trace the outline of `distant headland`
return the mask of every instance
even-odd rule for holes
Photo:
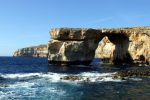
[[[28,47],[20,49],[18,49],[18,50],[14,52],[13,56],[16,57],[22,56],[25,57],[47,57],[48,52],[47,47],[47,45],[45,44],[40,44],[42,45]]]

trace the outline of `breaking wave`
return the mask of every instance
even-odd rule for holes
[[[15,74],[0,74],[0,77],[6,79],[23,79],[38,78],[45,78],[51,81],[52,82],[58,82],[62,81],[63,82],[68,82],[72,80],[63,80],[63,77],[70,76],[74,76],[81,77],[81,79],[79,80],[75,80],[75,82],[82,82],[88,79],[88,82],[106,82],[111,81],[118,82],[122,81],[120,80],[113,79],[112,75],[116,73],[115,72],[111,73],[106,73],[90,72],[83,72],[79,74],[71,74],[55,73],[50,72],[48,73],[21,73],[17,74],[19,73]]]

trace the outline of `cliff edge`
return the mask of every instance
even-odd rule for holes
[[[47,45],[43,44],[44,45],[33,46],[20,49],[18,49],[18,50],[14,52],[13,56],[16,57],[20,56],[25,57],[47,57],[48,50],[47,49]]]

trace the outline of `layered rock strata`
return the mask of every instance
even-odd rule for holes
[[[101,29],[91,29],[71,28],[59,28],[53,29],[50,33],[53,40],[49,41],[48,46],[48,59],[50,63],[61,64],[89,64],[93,59],[95,55],[95,49],[96,51],[96,57],[103,59],[108,59],[110,62],[115,63],[134,63],[132,62],[141,63],[148,63],[149,65],[150,59],[150,27],[131,27],[131,28]],[[102,39],[103,43],[98,44]]]
[[[15,52],[13,55],[15,57],[21,56],[26,57],[47,57],[48,52],[47,47],[47,45],[41,45],[37,46],[34,46],[25,48],[19,49],[16,51]]]
[[[118,41],[119,42],[117,43],[114,43],[108,35],[102,40],[98,47],[96,51],[96,56],[97,58],[101,58],[105,60],[107,58],[109,58],[109,61],[112,62],[113,60],[115,61],[114,57],[115,59],[118,55],[118,59],[119,58],[123,59],[125,62],[130,63],[145,63],[149,64],[150,62],[150,31],[150,27],[132,27],[130,28],[109,29],[103,29],[104,33],[108,34],[108,33],[113,35],[114,34],[121,34],[123,33],[126,37],[127,38],[123,38],[123,36],[120,36],[120,40],[119,38],[117,39]],[[123,46],[118,46],[118,44],[119,43],[123,44],[121,45]],[[123,43],[120,42],[125,42]],[[120,52],[118,52],[119,51],[120,49]],[[117,52],[116,51],[117,49]]]
[[[60,29],[53,29],[50,33],[53,39],[54,40],[49,41],[48,46],[48,57],[49,63],[54,64],[82,64],[86,65],[90,64],[90,63],[94,57],[95,53],[95,49],[97,48],[98,44],[98,39],[97,34],[98,36],[98,31],[93,29],[76,29],[62,28]]]

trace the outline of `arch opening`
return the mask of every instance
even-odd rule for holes
[[[107,34],[104,36],[100,37],[100,41],[98,46],[95,52],[95,58],[98,58],[102,60],[102,62],[109,63],[118,64],[127,63],[131,63],[133,62],[132,58],[129,53],[128,51],[129,43],[129,39],[126,35],[122,34],[118,34],[114,33],[115,34],[110,33],[112,34]]]

